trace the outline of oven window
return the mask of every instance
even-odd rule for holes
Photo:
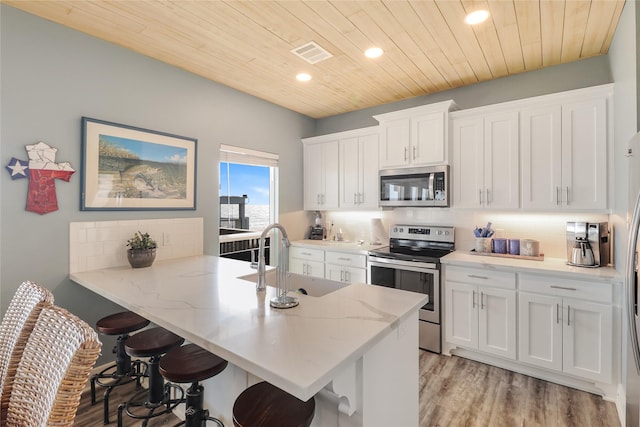
[[[396,270],[396,288],[429,295],[429,301],[422,309],[434,312],[434,278],[433,274],[403,270]]]
[[[395,288],[395,269],[391,268],[382,267],[376,266],[371,266],[371,282],[372,284]]]

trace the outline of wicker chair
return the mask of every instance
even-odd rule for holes
[[[95,331],[83,321],[62,308],[54,306],[43,308],[24,349],[23,355],[17,367],[11,396],[9,400],[7,419],[7,426],[72,426],[82,393],[102,346]]]
[[[0,426],[6,425],[6,416],[9,399],[12,390],[15,371],[29,336],[43,307],[49,307],[53,305],[54,297],[48,290],[30,281],[25,281],[20,285],[10,303],[0,325]]]

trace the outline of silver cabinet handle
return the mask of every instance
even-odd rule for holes
[[[470,278],[474,278],[486,280],[490,279],[486,276],[481,276],[477,275],[471,274],[467,276]]]
[[[559,307],[559,303],[557,303],[556,306],[556,323],[559,324],[560,322],[559,316],[559,312],[560,308]]]
[[[472,308],[475,308],[476,304],[475,297],[476,292],[474,291],[476,290],[472,291]]]
[[[340,281],[343,282],[344,282],[344,270],[341,270],[340,273]]]
[[[417,158],[416,155],[417,150],[415,146],[413,148],[412,146],[413,156],[413,160],[415,160]]]
[[[301,254],[306,256],[310,256],[313,254],[306,252],[301,252]]]
[[[556,203],[557,205],[561,205],[561,201],[560,188],[558,185],[556,188]]]
[[[569,188],[567,185],[566,190],[566,203],[568,206],[570,202],[569,197]]]
[[[479,204],[482,205],[483,203],[482,193],[482,189],[478,189],[479,195]]]
[[[406,146],[404,149],[404,160],[407,161],[408,159],[408,149]]]
[[[576,288],[560,286],[556,285],[550,285],[550,288],[566,290],[572,291],[576,291],[577,290]]]
[[[351,258],[339,257],[338,260],[343,261],[349,261],[353,260]]]
[[[486,191],[486,205],[489,205],[490,203],[490,199],[489,195],[490,195],[488,187],[485,191]]]
[[[480,301],[481,309],[484,310],[484,294],[482,291],[480,294]]]
[[[307,265],[307,272],[306,274],[310,276],[311,274],[312,276],[312,266],[308,264]]]
[[[306,275],[307,273],[307,266],[308,265],[304,264],[302,266],[302,271],[303,275]]]
[[[567,314],[567,325],[570,326],[570,305],[568,305]]]

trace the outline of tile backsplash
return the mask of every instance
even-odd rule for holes
[[[128,265],[126,254],[126,242],[137,231],[148,232],[158,245],[156,260],[171,259],[203,254],[203,218],[172,218],[170,219],[161,219],[110,221],[72,222],[69,229],[70,237],[70,273]]]
[[[371,218],[380,218],[386,230],[391,224],[410,224],[447,225],[455,227],[455,242],[457,250],[471,250],[476,242],[472,231],[476,226],[484,227],[488,222],[492,222],[492,227],[496,232],[495,237],[526,239],[534,239],[540,241],[540,252],[551,258],[566,258],[566,221],[609,222],[609,216],[605,214],[565,213],[541,213],[477,211],[431,208],[396,208],[398,209],[367,212],[326,212],[323,217],[327,230],[332,230],[331,239],[339,229],[343,229],[344,239],[369,241],[371,237]]]

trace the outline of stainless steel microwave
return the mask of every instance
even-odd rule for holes
[[[379,205],[383,207],[449,207],[449,165],[438,165],[413,168],[379,170]]]

